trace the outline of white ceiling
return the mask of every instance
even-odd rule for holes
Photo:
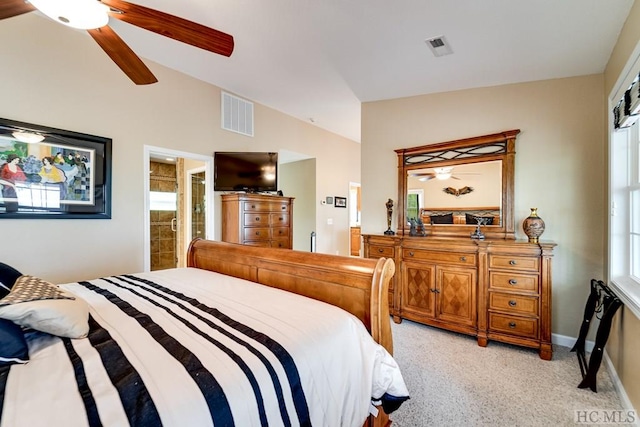
[[[203,51],[117,21],[110,24],[138,55],[213,84],[236,94],[306,121],[355,141],[360,141],[360,102],[372,101],[501,84],[602,73],[634,0],[277,0],[134,0],[139,4],[182,17],[231,34],[235,39],[235,51],[230,58]],[[455,53],[435,58],[424,40],[444,35]]]

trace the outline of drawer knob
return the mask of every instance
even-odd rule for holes
[[[511,285],[517,285],[517,280],[515,279],[509,279],[508,283]]]
[[[516,302],[515,300],[510,300],[508,304],[510,305],[508,306],[515,307],[517,303]]]
[[[251,208],[254,209],[256,208],[256,205],[251,205]]]
[[[279,217],[279,221],[281,222],[285,220],[284,219],[283,217]]]
[[[414,252],[410,251],[409,254],[412,258],[414,256]]]
[[[255,219],[256,221],[260,221],[260,217],[256,217]]]
[[[512,322],[509,323],[509,327],[513,329],[514,328],[516,327],[516,323],[512,321]]]
[[[384,249],[383,248],[379,248],[378,251],[379,253],[383,253],[384,251]]]
[[[511,265],[515,265],[518,263],[514,260],[510,260],[509,263]]]
[[[259,236],[260,234],[259,230],[258,232],[257,230],[255,233],[256,236]]]
[[[461,256],[463,257],[460,257],[460,261],[465,262],[467,261],[465,260],[467,260],[465,256]]]

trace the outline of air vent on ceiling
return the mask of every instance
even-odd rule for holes
[[[425,41],[432,52],[436,57],[447,55],[453,53],[453,52],[445,37],[443,36],[440,36],[432,38],[425,40]]]
[[[253,103],[222,91],[221,96],[221,121],[223,129],[249,136],[254,136],[253,109]]]

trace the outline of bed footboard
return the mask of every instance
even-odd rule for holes
[[[190,244],[187,255],[187,266],[213,271],[296,293],[337,306],[351,313],[360,319],[372,335],[373,339],[393,354],[393,343],[388,306],[388,291],[389,283],[396,269],[392,259],[366,259],[273,248],[256,247],[196,238]]]

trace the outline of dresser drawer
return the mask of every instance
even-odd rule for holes
[[[494,310],[507,311],[511,313],[515,313],[538,316],[538,298],[534,296],[529,296],[517,295],[495,292],[491,292],[490,294],[489,309]]]
[[[245,228],[243,231],[243,236],[245,241],[250,241],[269,240],[271,237],[271,230],[268,228],[250,227],[252,228]]]
[[[516,316],[512,316],[495,313],[489,313],[489,329],[494,332],[498,332],[530,338],[537,339],[538,337],[538,319],[524,318]]]
[[[274,248],[281,248],[290,249],[289,243],[289,239],[273,239],[270,246]]]
[[[539,279],[537,275],[515,274],[496,272],[490,272],[489,281],[490,279],[489,287],[493,289],[516,291],[525,291],[538,293],[539,289],[538,285]]]
[[[448,252],[443,252],[415,249],[403,249],[402,255],[404,260],[419,260],[432,262],[440,264],[441,263],[470,266],[476,266],[476,254],[472,254]]]
[[[255,212],[257,213],[244,213],[244,226],[269,226],[270,222],[270,213],[261,213]]]
[[[286,227],[276,227],[272,228],[272,238],[275,239],[282,238],[286,240],[287,242],[289,241],[290,229]]]
[[[243,205],[245,212],[289,212],[289,204],[276,201],[245,201]]]
[[[489,268],[496,268],[521,271],[539,271],[539,257],[533,257],[512,256],[504,255],[495,255],[491,254],[489,257]]]
[[[273,226],[278,227],[280,226],[285,227],[289,226],[289,214],[287,213],[271,213],[270,216],[270,225]]]
[[[389,246],[369,245],[369,258],[379,258],[383,257],[388,258],[395,258],[395,249],[393,246]]]

